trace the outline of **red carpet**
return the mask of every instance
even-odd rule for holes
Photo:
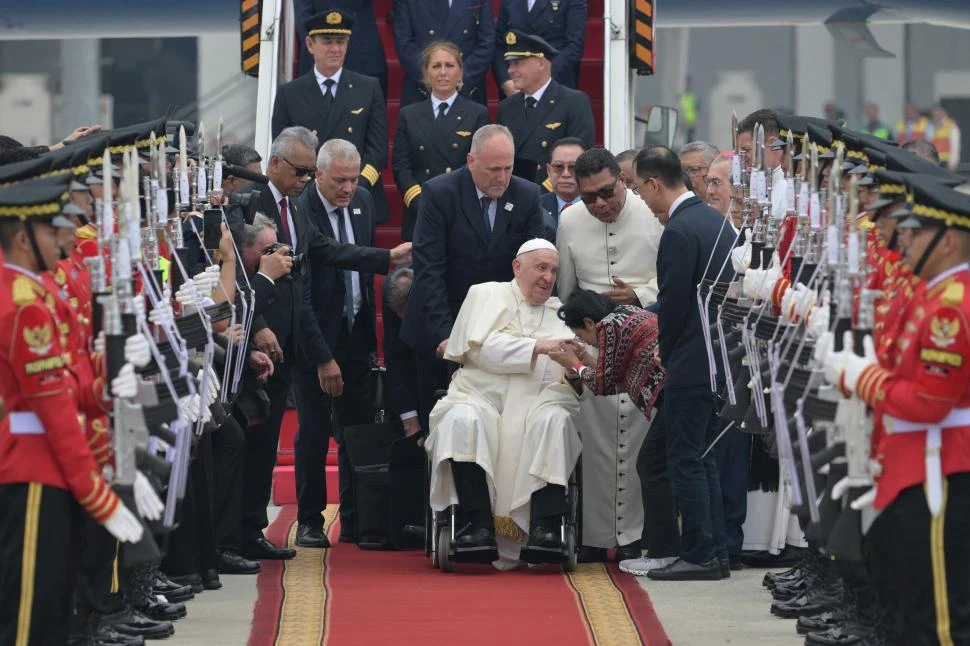
[[[331,550],[298,549],[298,558],[285,563],[264,561],[258,580],[259,597],[254,610],[249,646],[325,645],[330,646],[393,644],[397,646],[450,644],[511,646],[545,644],[561,646],[586,646],[627,645],[663,646],[670,644],[646,593],[631,576],[621,574],[615,565],[585,564],[569,576],[555,568],[499,572],[490,566],[460,565],[454,574],[445,574],[433,568],[423,552],[385,552],[361,550],[354,545],[336,544]],[[287,505],[266,534],[273,543],[293,545],[295,506]],[[325,513],[325,524],[333,542],[339,534],[334,505]]]

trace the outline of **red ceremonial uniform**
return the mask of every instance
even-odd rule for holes
[[[939,454],[943,477],[962,472],[970,472],[970,414],[964,419],[963,409],[970,409],[970,302],[967,298],[970,287],[970,267],[962,265],[939,280],[919,283],[909,309],[891,341],[893,347],[883,352],[893,365],[873,365],[863,371],[856,386],[856,394],[871,406],[880,420],[889,419],[875,449],[875,456],[883,468],[877,479],[876,509],[882,509],[894,501],[903,489],[926,482],[927,431],[893,433],[894,420],[930,426],[943,425],[942,444]]]
[[[104,523],[115,511],[121,501],[103,479],[81,429],[77,400],[79,393],[77,380],[70,368],[71,353],[56,314],[57,300],[37,277],[8,263],[0,280],[3,286],[0,293],[7,293],[13,306],[4,307],[0,313],[0,392],[9,410],[8,421],[0,430],[0,484],[37,483],[69,491],[81,506],[97,521]]]

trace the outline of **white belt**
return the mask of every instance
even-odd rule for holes
[[[10,424],[10,431],[12,434],[35,435],[40,435],[45,433],[44,428],[40,420],[34,412],[12,412],[9,414]]]
[[[942,444],[942,433],[943,429],[970,426],[970,408],[955,408],[940,422],[936,424],[916,423],[898,419],[888,415],[884,416],[884,422],[888,433],[906,433],[922,431],[926,431],[925,465],[926,471],[926,493],[929,510],[934,517],[938,515],[942,508],[942,469],[940,457],[940,451]]]

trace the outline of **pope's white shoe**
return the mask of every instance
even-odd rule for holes
[[[638,576],[645,576],[649,571],[664,567],[675,561],[677,557],[652,558],[642,557],[641,558],[624,560],[619,563],[620,570],[626,573]]]

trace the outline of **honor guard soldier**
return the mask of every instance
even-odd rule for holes
[[[541,37],[513,30],[504,35],[504,57],[508,64],[508,72],[518,92],[502,101],[498,110],[498,121],[512,132],[515,144],[517,174],[528,180],[534,180],[551,193],[552,188],[547,179],[546,166],[552,144],[564,137],[578,137],[588,149],[593,146],[595,126],[589,98],[585,93],[564,86],[552,78],[552,61],[560,52]]]
[[[432,178],[464,166],[474,132],[488,123],[488,112],[486,108],[461,95],[458,90],[462,78],[463,60],[459,47],[452,42],[441,41],[429,44],[423,52],[421,68],[431,93],[428,99],[403,108],[400,113],[392,151],[392,166],[396,183],[405,203],[405,209],[402,221],[402,237],[406,242],[411,240],[417,216],[421,186]]]
[[[493,17],[491,3],[480,0],[394,0],[394,36],[396,48],[405,73],[402,90],[401,107],[429,98],[424,65],[424,50],[431,43],[445,39],[459,46],[463,71],[460,88],[460,94],[483,105],[487,103],[485,76],[492,63],[495,45]]]
[[[325,11],[310,18],[305,24],[307,34],[305,45],[314,57],[315,65],[311,72],[277,88],[272,119],[272,132],[274,139],[288,126],[302,126],[312,131],[320,143],[336,138],[348,140],[360,151],[362,185],[369,189],[375,201],[378,222],[383,222],[388,216],[380,172],[387,164],[388,150],[388,119],[382,91],[376,79],[345,69],[344,61],[354,22],[350,14],[335,9]],[[311,177],[315,169],[308,167],[294,170]]]
[[[575,89],[578,84],[580,62],[585,44],[586,24],[588,9],[587,0],[501,0],[496,25],[495,59],[493,69],[500,88],[507,97],[519,89],[513,85],[502,55],[505,35],[510,31],[534,34],[542,38],[562,54],[553,63],[552,76],[564,86]]]
[[[75,226],[60,212],[68,196],[66,184],[34,183],[0,189],[0,239],[5,259],[0,292],[7,300],[0,312],[0,394],[10,411],[8,420],[0,426],[0,557],[7,566],[7,574],[0,579],[0,644],[66,643],[75,579],[83,509],[120,541],[137,541],[144,530],[138,520],[122,503],[102,477],[83,435],[78,412],[79,385],[70,369],[72,358],[56,315],[56,297],[46,288],[41,274],[52,270],[59,256],[58,229]]]
[[[821,359],[827,379],[848,394],[853,393],[874,409],[877,426],[872,454],[876,462],[874,507],[880,511],[867,534],[867,559],[874,586],[886,595],[887,616],[898,620],[899,644],[970,644],[970,508],[970,264],[970,198],[924,177],[911,180],[914,197],[910,215],[898,224],[904,235],[904,259],[921,280],[907,309],[898,315],[891,353],[878,362],[870,339],[865,339],[865,349],[853,352],[849,334],[844,351],[824,353]],[[830,349],[830,336],[819,341]]]

